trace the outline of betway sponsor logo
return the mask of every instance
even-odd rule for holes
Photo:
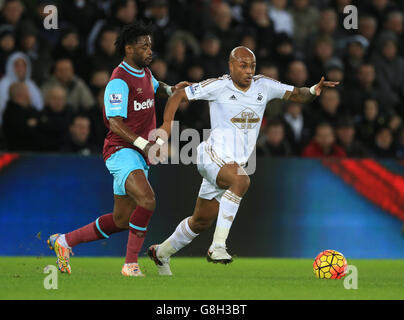
[[[146,99],[148,100],[141,103],[140,103],[135,100],[134,103],[134,110],[137,111],[147,109],[153,107],[154,103],[154,99]]]

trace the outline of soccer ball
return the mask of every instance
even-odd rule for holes
[[[334,250],[325,250],[317,255],[314,261],[313,266],[314,273],[317,278],[326,279],[339,279],[345,276],[347,269],[347,262],[343,254]]]

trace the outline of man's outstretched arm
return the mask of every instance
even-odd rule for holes
[[[158,81],[159,85],[156,91],[156,95],[158,98],[162,98],[165,99],[170,97],[176,90],[184,88],[187,86],[189,86],[191,83],[184,81],[180,82],[177,84],[173,86],[171,86],[161,81]]]
[[[306,87],[302,87],[300,88],[294,87],[293,91],[287,91],[284,96],[283,99],[300,103],[308,103],[312,101],[318,96],[319,96],[324,88],[330,87],[334,87],[339,84],[339,82],[325,81],[324,77],[322,77],[319,83],[315,85],[310,88]]]
[[[164,112],[164,118],[163,123],[160,129],[162,129],[166,132],[167,136],[167,138],[170,136],[172,127],[172,121],[174,120],[175,114],[179,106],[182,101],[188,101],[188,99],[184,89],[182,88],[178,89],[171,95],[166,104]]]

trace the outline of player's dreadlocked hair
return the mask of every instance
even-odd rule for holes
[[[125,54],[125,45],[130,44],[136,42],[139,36],[150,35],[152,34],[151,30],[150,25],[146,25],[141,22],[134,22],[134,23],[124,26],[119,35],[115,43],[116,48],[119,54],[123,57]]]

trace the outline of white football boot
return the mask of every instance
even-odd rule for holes
[[[209,262],[225,264],[231,263],[233,261],[232,256],[228,254],[227,249],[225,245],[212,244],[209,249],[207,253],[207,261]]]
[[[149,247],[148,251],[148,255],[155,263],[157,267],[159,275],[166,276],[172,276],[172,273],[170,267],[170,258],[165,258],[158,255],[158,251],[159,245],[153,245]]]

